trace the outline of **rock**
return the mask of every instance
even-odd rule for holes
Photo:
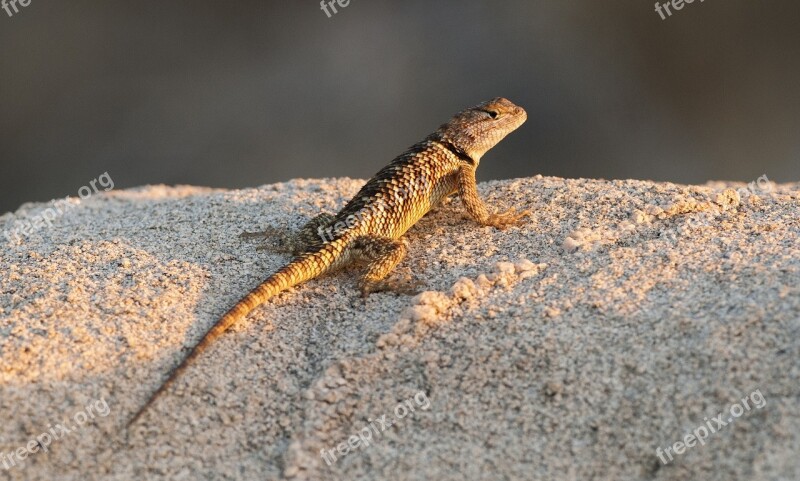
[[[463,216],[459,201],[437,208],[408,233],[409,255],[402,265],[429,284],[418,298],[379,292],[362,301],[350,270],[330,275],[293,289],[267,302],[210,347],[127,433],[120,429],[185,351],[230,305],[289,259],[238,239],[238,233],[270,226],[287,232],[357,192],[362,182],[350,179],[300,180],[238,191],[152,186],[97,195],[72,207],[50,225],[6,244],[0,253],[0,462],[65,421],[74,430],[2,471],[10,479],[304,479],[462,480],[467,479],[798,479],[800,443],[800,296],[799,185],[773,185],[769,194],[740,201],[735,183],[687,187],[640,181],[568,180],[541,176],[479,185],[482,195],[537,212],[535,221],[502,230],[479,228]],[[730,417],[739,413],[735,426],[707,436],[704,446],[673,448],[713,416]],[[26,204],[26,210],[0,217],[0,229],[8,230],[36,215],[50,204]],[[667,447],[674,459],[661,462]]]

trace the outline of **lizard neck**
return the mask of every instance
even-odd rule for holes
[[[475,157],[470,155],[465,151],[457,146],[451,141],[445,138],[443,138],[438,141],[443,145],[450,151],[460,160],[464,162],[477,168],[480,162],[480,156]]]

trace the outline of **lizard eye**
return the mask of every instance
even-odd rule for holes
[[[489,116],[493,119],[497,119],[499,116],[499,112],[498,112],[494,110],[488,110],[487,112]]]

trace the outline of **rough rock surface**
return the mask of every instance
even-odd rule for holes
[[[288,291],[260,308],[215,344],[128,434],[120,428],[188,347],[238,298],[288,259],[237,239],[238,233],[267,226],[293,230],[321,210],[335,211],[363,182],[350,179],[299,180],[240,191],[157,186],[93,195],[22,236],[0,241],[0,466],[0,480],[246,479],[251,480],[519,480],[526,479],[705,480],[800,480],[800,230],[798,185],[679,185],[638,181],[567,180],[538,177],[480,184],[481,193],[497,209],[513,205],[534,211],[528,225],[503,231],[478,227],[465,218],[458,199],[447,203],[425,218],[409,233],[410,253],[401,267],[426,282],[425,292],[415,297],[383,293],[360,299],[353,276],[344,271]],[[0,229],[11,230],[42,215],[48,204],[28,204],[0,218]],[[692,448],[674,448],[688,434],[706,425],[720,428]],[[664,465],[656,451],[669,447],[674,460]]]

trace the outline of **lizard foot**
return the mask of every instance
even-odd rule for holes
[[[503,213],[495,214],[490,215],[485,224],[502,230],[509,226],[513,226],[522,224],[524,218],[530,216],[531,212],[528,210],[517,212],[515,208],[512,208]]]
[[[270,250],[278,252],[293,252],[294,246],[291,238],[283,231],[274,227],[268,226],[265,231],[253,232],[242,232],[238,237],[243,240],[262,240],[261,244],[255,250]]]
[[[386,279],[378,281],[368,281],[361,283],[360,289],[362,297],[367,297],[369,294],[379,292],[393,292],[405,295],[415,295],[419,293],[419,289],[426,284],[422,281],[410,276],[400,279]]]

